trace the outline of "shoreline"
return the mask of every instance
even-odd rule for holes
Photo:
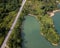
[[[27,14],[34,17],[39,21],[39,24],[40,22],[37,16],[31,14]]]
[[[58,46],[57,42],[56,44],[54,43],[50,43],[54,46]],[[44,35],[41,31],[41,35],[44,36]],[[49,41],[49,40],[48,39],[48,41]]]
[[[52,45],[57,46],[58,46],[58,44],[52,43]]]
[[[54,16],[56,12],[60,11],[60,8],[59,10],[55,10],[51,12],[47,12],[47,14],[51,15],[49,16],[52,17]]]

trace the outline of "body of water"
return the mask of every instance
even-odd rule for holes
[[[56,47],[51,45],[50,42],[45,39],[40,33],[40,26],[39,22],[35,17],[31,16],[25,16],[25,21],[23,22],[22,29],[22,33],[21,33],[23,41],[22,46],[22,48],[60,48],[60,46],[58,46]]]
[[[55,28],[60,35],[60,12],[56,12],[54,16],[52,17],[55,27]]]

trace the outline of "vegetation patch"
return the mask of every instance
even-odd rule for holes
[[[7,45],[9,48],[21,48],[22,46],[21,45],[22,41],[21,34],[21,29],[22,19],[22,17],[20,21],[20,17],[19,20],[18,20],[16,25],[10,36],[8,40]]]

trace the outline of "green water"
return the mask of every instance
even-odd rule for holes
[[[56,47],[51,45],[40,33],[40,25],[38,21],[35,17],[30,16],[26,16],[25,19],[25,21],[23,23],[22,28],[23,26],[22,31],[23,29],[22,34],[22,40],[23,38],[22,48],[60,48],[60,46],[58,46]]]
[[[60,12],[56,12],[54,16],[52,17],[53,19],[53,23],[54,21],[55,28],[60,35]]]
[[[57,8],[60,9],[60,4],[59,5],[58,3]]]

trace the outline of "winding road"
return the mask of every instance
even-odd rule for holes
[[[26,1],[27,0],[23,0],[22,3],[22,4],[16,17],[8,33],[1,47],[1,48],[5,48],[7,42],[9,37],[12,32],[12,31],[14,28],[20,15],[24,5]]]

